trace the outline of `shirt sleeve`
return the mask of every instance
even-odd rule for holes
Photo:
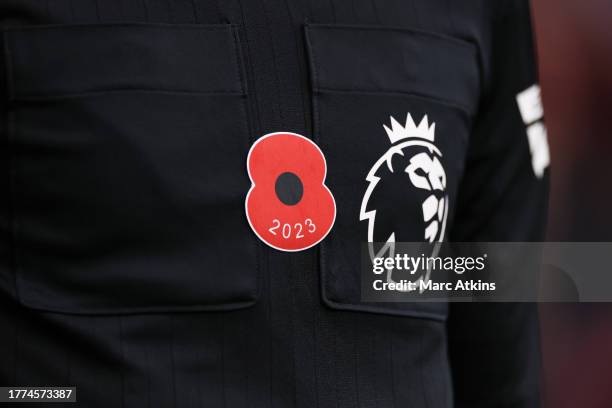
[[[490,29],[491,34],[489,55],[482,56],[489,70],[485,73],[479,113],[475,119],[464,176],[460,185],[454,223],[449,235],[450,242],[526,242],[543,240],[546,220],[549,176],[549,155],[537,76],[529,0],[506,0],[495,3],[499,7],[492,15]],[[539,389],[540,361],[537,305],[526,303],[455,303],[450,306],[448,325],[449,349],[456,408],[497,407],[538,407],[540,403]]]

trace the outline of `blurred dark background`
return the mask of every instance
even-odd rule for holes
[[[539,58],[540,77],[552,160],[552,185],[548,234],[548,241],[612,241],[612,195],[610,177],[612,173],[612,0],[533,0],[533,14]],[[577,304],[541,304],[544,375],[544,389],[546,408],[612,408],[612,304],[581,303]]]

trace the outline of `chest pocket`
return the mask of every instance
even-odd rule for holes
[[[244,193],[250,185],[243,167],[249,144],[245,86],[236,26],[226,25],[205,26],[149,24],[116,24],[112,25],[54,26],[6,30],[5,35],[10,105],[9,113],[17,294],[22,304],[39,309],[73,313],[121,313],[193,310],[225,310],[250,306],[256,300],[258,288],[256,244],[243,215]]]
[[[444,303],[406,302],[362,302],[360,296],[363,243],[436,242],[442,240],[452,221],[457,188],[463,169],[471,123],[479,95],[479,74],[475,47],[470,43],[437,34],[395,28],[327,25],[310,25],[306,27],[314,101],[315,138],[327,156],[328,168],[327,182],[336,199],[338,210],[334,229],[321,245],[322,290],[324,301],[333,308],[422,317],[443,320],[447,307]]]

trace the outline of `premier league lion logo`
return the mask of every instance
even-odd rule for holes
[[[361,204],[360,221],[368,221],[367,234],[369,243],[381,243],[381,248],[370,248],[371,256],[394,256],[396,242],[424,242],[432,244],[432,256],[437,244],[444,240],[449,204],[446,190],[447,182],[446,173],[441,161],[443,155],[435,144],[435,123],[429,124],[428,118],[425,114],[417,127],[411,115],[407,114],[405,125],[401,125],[395,118],[390,117],[391,127],[383,126],[392,145],[376,162],[367,175],[366,180],[368,184]]]

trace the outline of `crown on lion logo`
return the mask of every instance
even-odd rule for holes
[[[418,126],[415,123],[410,113],[408,112],[405,126],[403,126],[395,120],[392,116],[390,117],[391,123],[391,129],[385,125],[383,125],[392,145],[401,140],[412,138],[419,138],[427,140],[433,143],[434,141],[435,123],[429,124],[427,115],[424,116]]]

